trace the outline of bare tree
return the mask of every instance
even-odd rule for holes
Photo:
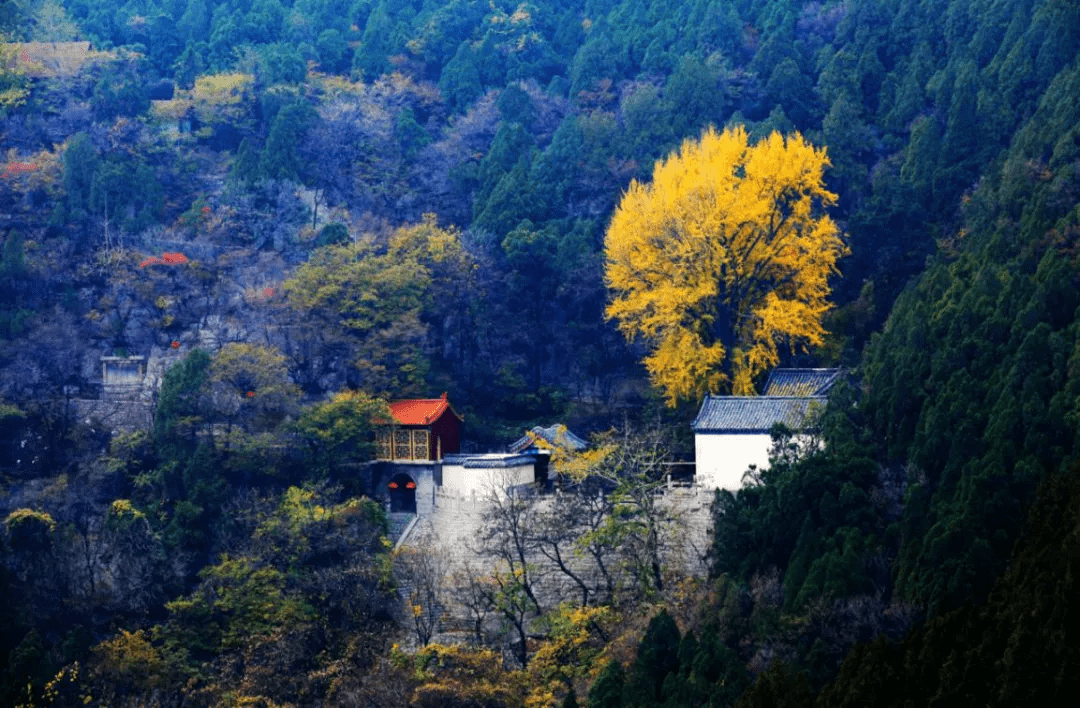
[[[466,562],[459,572],[455,573],[451,584],[456,602],[468,611],[472,625],[473,640],[478,645],[486,644],[485,626],[494,609],[491,602],[492,593],[487,588],[488,583],[482,580],[477,570]]]
[[[670,454],[664,432],[658,424],[635,429],[626,424],[620,429],[609,432],[599,441],[603,452],[589,471],[591,475],[611,485],[610,497],[611,509],[594,534],[594,538],[605,546],[624,548],[626,562],[631,570],[640,593],[647,596],[663,591],[663,528],[673,520],[670,505],[662,504],[662,495],[667,482]]]
[[[541,571],[531,559],[536,548],[536,539],[533,531],[537,524],[538,500],[533,494],[526,492],[508,492],[494,487],[487,494],[487,509],[483,515],[482,527],[478,537],[480,545],[479,554],[502,564],[538,615],[543,612],[536,590]]]
[[[534,618],[544,614],[538,595],[538,583],[542,576],[542,569],[535,564],[536,540],[533,531],[537,524],[537,499],[532,493],[511,489],[504,489],[494,483],[488,494],[487,505],[478,539],[480,545],[477,552],[491,561],[493,569],[484,579],[478,588],[505,623],[508,629],[516,634],[515,656],[523,667],[528,663],[527,637],[529,625]]]
[[[554,565],[556,570],[564,576],[576,586],[581,596],[580,604],[585,607],[595,594],[580,563],[574,563],[577,552],[577,542],[581,538],[583,529],[580,523],[578,511],[582,500],[577,494],[559,494],[542,508],[537,515],[535,528],[533,530],[536,548],[540,554]]]
[[[575,485],[547,500],[538,514],[533,532],[537,551],[574,585],[580,594],[580,604],[584,606],[612,600],[616,594],[619,581],[618,558],[619,549],[606,532],[612,509],[612,501],[599,484],[585,483]]]
[[[443,597],[443,589],[447,574],[448,558],[435,546],[430,545],[425,547],[402,547],[394,554],[394,574],[406,604],[406,614],[411,617],[418,642],[423,646],[428,645],[446,606]]]

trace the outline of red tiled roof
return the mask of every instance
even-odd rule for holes
[[[410,399],[393,402],[390,405],[391,414],[397,424],[404,425],[426,425],[434,423],[448,408],[454,416],[461,418],[452,410],[445,394],[442,398],[432,399]]]

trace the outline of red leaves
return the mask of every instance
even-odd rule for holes
[[[175,252],[164,252],[160,258],[156,256],[151,256],[143,260],[138,267],[142,268],[154,265],[181,265],[186,264],[190,261],[183,253]]]
[[[6,165],[2,174],[0,174],[3,178],[9,179],[35,171],[38,166],[32,163],[20,162],[11,162]]]

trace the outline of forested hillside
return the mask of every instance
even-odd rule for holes
[[[578,705],[598,706],[1056,702],[1076,689],[1075,576],[1080,393],[1080,8],[1070,0],[536,0],[9,0],[0,7],[0,497],[2,524],[0,702],[25,705]],[[670,455],[684,458],[695,399],[666,410],[641,364],[650,342],[628,342],[606,316],[605,233],[630,181],[650,182],[655,162],[707,129],[743,126],[751,142],[796,131],[828,155],[826,212],[844,241],[819,344],[778,350],[785,364],[850,366],[852,374],[827,411],[821,451],[805,454],[779,437],[773,467],[715,502],[711,577],[574,603],[535,618],[519,654],[502,638],[487,647],[428,647],[411,654],[393,646],[412,621],[395,592],[399,560],[385,548],[385,518],[348,473],[372,455],[371,428],[391,398],[447,392],[468,421],[467,443],[479,451],[508,443],[529,425],[568,420],[580,431],[668,429]],[[161,374],[150,431],[122,433],[107,420],[73,415],[73,401],[100,395],[102,356],[146,356]]]

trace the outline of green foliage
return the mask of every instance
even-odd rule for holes
[[[284,355],[274,347],[241,343],[228,343],[215,354],[207,371],[213,411],[231,424],[240,423],[249,431],[263,431],[273,429],[294,409],[300,393],[290,379]]]
[[[625,679],[625,673],[621,664],[616,659],[609,659],[589,690],[588,703],[589,708],[620,708],[624,705],[623,698]]]
[[[454,56],[444,67],[439,80],[439,88],[447,103],[449,109],[453,112],[463,112],[477,98],[483,93],[480,71],[470,42],[464,41],[459,46]]]
[[[131,232],[137,232],[154,222],[160,214],[163,199],[162,188],[153,169],[142,160],[128,156],[112,154],[101,161],[93,175],[90,188],[89,203],[92,214],[116,228]]]
[[[869,350],[866,365],[871,394],[867,409],[878,437],[889,442],[885,454],[911,462],[898,587],[905,597],[933,607],[955,607],[971,597],[984,596],[1012,549],[1024,510],[1040,478],[1076,457],[1074,417],[1068,402],[1075,394],[1074,360],[1078,332],[1075,290],[1075,205],[1047,197],[1076,178],[1075,172],[1059,163],[1036,181],[1018,177],[1017,164],[1050,148],[1049,133],[1080,123],[1076,109],[1063,111],[1057,103],[1037,112],[1028,126],[1018,134],[1002,172],[973,195],[969,203],[969,227],[956,260],[934,264],[896,306],[883,333]],[[1080,75],[1075,69],[1059,78],[1063,88]]]
[[[112,121],[120,117],[133,118],[146,112],[150,105],[148,85],[144,75],[134,67],[123,67],[115,70],[111,70],[101,77],[94,87],[91,102],[91,106],[97,119],[101,121]]]
[[[289,44],[275,43],[262,46],[258,54],[256,77],[257,81],[265,86],[283,83],[296,84],[301,83],[305,80],[307,72],[307,63],[295,46]]]
[[[697,701],[710,700],[716,705],[731,705],[747,689],[751,681],[750,676],[735,650],[726,644],[717,624],[709,624],[703,630],[700,641],[694,642],[692,634],[688,633],[680,646],[680,677],[686,677],[678,683],[684,698],[683,703],[693,703]]]
[[[346,243],[350,240],[348,228],[345,224],[335,222],[323,226],[316,237],[314,244],[317,248],[330,245],[338,245]]]
[[[735,704],[736,708],[798,708],[811,705],[812,695],[806,675],[781,661],[777,661],[766,671],[761,674],[751,688],[739,698]]]
[[[142,157],[119,151],[100,156],[86,133],[80,132],[69,139],[63,154],[63,184],[67,218],[81,225],[84,234],[92,221],[100,223],[107,236],[112,232],[137,231],[153,223],[160,216],[163,200],[163,189],[154,170]]]
[[[379,0],[367,18],[362,37],[360,50],[354,56],[353,68],[365,78],[371,80],[386,72],[389,67],[388,57],[396,53],[394,25],[390,13],[392,9],[387,0]]]
[[[316,44],[320,65],[323,70],[329,73],[340,73],[347,70],[351,64],[351,56],[350,49],[345,39],[337,29],[331,28],[322,31],[319,35]]]
[[[188,651],[214,653],[240,646],[254,636],[307,621],[313,618],[312,608],[297,598],[286,596],[286,574],[274,567],[258,567],[252,559],[223,557],[220,562],[200,572],[200,589],[192,596],[172,601],[166,605],[178,630],[169,640],[176,641]]]
[[[497,234],[504,234],[529,215],[529,187],[527,178],[533,141],[525,126],[518,122],[503,122],[496,134],[490,150],[477,168],[479,183],[474,202],[474,223]]]
[[[456,231],[440,229],[430,216],[417,225],[398,229],[383,249],[375,246],[367,235],[355,243],[322,247],[282,285],[293,308],[347,333],[354,351],[353,365],[357,385],[378,395],[401,396],[419,390],[431,366],[422,343],[429,326],[425,315],[445,312],[444,308],[454,305],[457,292],[468,285],[468,264]],[[435,322],[445,322],[445,317],[435,317]]]
[[[1077,512],[1080,497],[1075,466],[1071,471],[1052,474],[1043,482],[1028,516],[1026,536],[1018,545],[1009,569],[997,580],[985,606],[969,606],[940,615],[893,646],[881,638],[853,650],[845,660],[835,681],[823,689],[814,704],[825,707],[867,705],[898,706],[952,702],[972,705],[1005,706],[1021,703],[1051,705],[1063,702],[1077,687],[1077,673],[1072,670],[1080,662],[1075,629],[1067,618],[1073,611],[1076,577],[1069,569],[1077,551]]]
[[[790,431],[777,430],[769,469],[757,473],[757,482],[746,486],[736,494],[720,489],[714,508],[713,572],[748,580],[752,574],[774,566],[782,572],[786,608],[796,610],[816,600],[850,596],[873,591],[875,583],[887,582],[885,578],[871,578],[864,569],[867,558],[881,547],[888,519],[882,517],[871,498],[879,483],[878,468],[869,455],[872,450],[859,440],[861,422],[846,409],[852,402],[850,392],[840,391],[826,417],[823,449],[803,451],[793,445]]]
[[[398,116],[395,127],[395,133],[405,155],[410,158],[433,140],[427,132],[416,120],[415,112],[409,107],[405,107]]]
[[[631,668],[627,683],[627,691],[632,697],[629,705],[656,705],[664,699],[665,679],[671,674],[678,675],[680,659],[679,653],[681,636],[674,620],[666,610],[653,616],[639,645],[636,658]]]
[[[668,79],[663,92],[666,121],[675,136],[692,135],[701,131],[704,127],[721,123],[723,118],[726,98],[722,89],[718,84],[718,74],[692,53],[680,59],[674,71]]]
[[[18,277],[26,271],[25,257],[24,238],[20,231],[12,231],[5,237],[0,258],[0,276],[8,278]]]
[[[385,517],[378,505],[365,499],[340,499],[334,492],[323,487],[289,488],[281,496],[252,499],[237,508],[238,533],[233,554],[224,555],[199,573],[199,584],[191,593],[166,604],[170,620],[154,629],[155,643],[169,661],[179,661],[183,676],[200,675],[199,663],[231,655],[237,657],[256,648],[278,646],[283,636],[308,636],[315,631],[319,650],[341,652],[346,646],[337,643],[339,633],[354,637],[361,631],[376,633],[388,619],[390,592],[385,575]],[[288,682],[300,682],[304,677],[295,675]]]
[[[313,117],[313,111],[310,105],[305,102],[297,102],[286,106],[277,112],[270,127],[270,132],[259,160],[259,174],[268,179],[300,181],[308,173],[310,167],[302,162],[299,150],[302,137]]]
[[[372,458],[374,451],[374,426],[378,420],[389,420],[389,410],[385,401],[360,392],[346,391],[335,395],[330,400],[310,406],[304,409],[295,424],[296,432],[307,445],[311,467],[332,475],[336,466],[344,462],[362,462]]]
[[[4,26],[0,22],[0,118],[4,117],[8,112],[15,109],[24,104],[29,93],[29,81],[24,72],[13,66],[15,52],[13,47],[8,47],[7,43],[9,39]]]
[[[195,349],[167,370],[163,378],[154,420],[154,438],[164,458],[169,459],[176,455],[176,446],[183,446],[189,449],[194,446],[198,425],[202,422],[205,410],[204,387],[207,380],[211,359],[210,355],[200,349]]]
[[[206,436],[209,426],[213,421],[209,383],[212,358],[205,352],[197,348],[165,372],[155,414],[153,439],[157,467],[149,472],[140,474],[135,481],[141,500],[148,504],[159,504],[161,499],[171,499],[165,510],[164,537],[169,547],[203,551],[210,540],[208,525],[217,515],[225,496],[227,485],[218,465],[217,456]]]
[[[63,154],[63,184],[68,213],[74,218],[83,218],[91,208],[91,192],[94,176],[97,171],[100,159],[88,135],[81,131],[69,139]]]

